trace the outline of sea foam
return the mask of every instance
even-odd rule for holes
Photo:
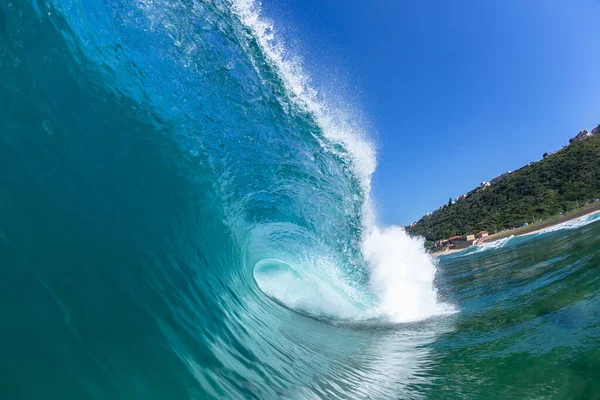
[[[233,0],[232,10],[257,41],[265,58],[278,73],[286,88],[290,100],[303,110],[311,114],[328,140],[342,145],[348,152],[339,155],[349,159],[354,174],[359,178],[364,195],[361,222],[363,228],[362,251],[369,268],[371,290],[379,299],[379,304],[360,313],[343,312],[339,317],[368,318],[378,315],[394,322],[414,321],[453,311],[453,307],[438,302],[433,282],[436,271],[435,261],[424,250],[422,239],[409,237],[402,227],[381,228],[377,225],[375,212],[371,199],[371,180],[377,164],[375,147],[368,134],[356,120],[351,107],[329,107],[328,96],[318,92],[313,86],[309,75],[304,71],[299,57],[289,54],[284,44],[277,36],[272,22],[262,17],[259,4],[252,0]],[[265,292],[290,307],[301,306],[302,309],[325,313],[342,308],[347,311],[349,307],[340,307],[340,298],[337,294],[328,296],[320,281],[317,297],[311,290],[306,291],[305,298],[300,298],[300,290],[290,290],[291,285],[297,286],[298,282],[292,278],[297,275],[286,267],[281,280],[275,280],[271,273],[269,278],[258,283]],[[338,292],[345,282],[338,282],[334,286]],[[335,306],[331,307],[326,302],[335,302]]]

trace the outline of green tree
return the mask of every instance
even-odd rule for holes
[[[452,204],[452,198],[450,197],[448,202],[448,206],[451,206]]]
[[[445,207],[431,215],[422,218],[413,226],[406,229],[412,235],[425,236],[427,240],[433,241],[459,234],[469,234],[484,230],[492,232],[521,225],[531,221],[533,215],[538,219],[543,219],[574,208],[589,201],[600,198],[600,135],[594,135],[588,139],[576,142],[560,151],[547,156],[541,161],[522,168],[503,178],[484,190],[476,191],[462,201],[453,204],[450,197],[448,204],[453,207]]]
[[[543,159],[544,158],[548,157],[548,153],[546,151],[543,155]]]

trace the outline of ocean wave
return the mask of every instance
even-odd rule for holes
[[[405,321],[425,318],[448,311],[452,307],[437,304],[437,297],[433,282],[435,274],[435,265],[432,259],[425,254],[419,241],[410,239],[402,229],[396,228],[380,229],[376,224],[370,195],[371,187],[371,177],[376,165],[375,151],[366,132],[357,128],[353,116],[341,109],[332,109],[327,106],[328,102],[311,85],[311,80],[301,66],[300,57],[288,55],[283,43],[278,39],[273,23],[261,18],[259,5],[251,0],[237,0],[232,3],[234,12],[255,37],[267,61],[279,74],[286,88],[287,98],[313,117],[326,138],[332,142],[341,144],[345,150],[340,156],[347,159],[360,185],[360,191],[346,194],[357,199],[362,204],[359,218],[362,229],[361,247],[370,277],[370,286],[380,303],[376,308],[379,312],[395,321]],[[279,287],[277,291],[268,290],[277,300],[294,307],[298,299],[290,303],[281,296],[273,295],[280,292]],[[375,311],[368,308],[357,315],[370,318]],[[339,282],[345,279],[329,276],[325,282]],[[290,275],[286,274],[285,285],[295,286],[299,282],[289,282]],[[327,304],[328,300],[318,295],[316,303]],[[394,246],[398,250],[390,252],[387,246]],[[404,293],[403,298],[397,298],[397,293]],[[336,148],[325,144],[328,150]],[[320,261],[311,265],[324,265]],[[315,299],[312,295],[307,292],[308,298]],[[304,269],[298,266],[294,271]]]
[[[545,234],[563,230],[568,230],[577,229],[584,226],[597,221],[600,219],[600,214],[595,214],[591,215],[588,215],[578,218],[546,228],[536,234]]]
[[[326,95],[317,93],[295,55],[289,54],[255,3],[239,1],[38,1],[18,0],[0,6],[0,34],[1,92],[10,117],[0,120],[2,184],[0,219],[7,280],[2,281],[3,293],[11,292],[11,310],[32,307],[21,315],[34,317],[27,331],[45,333],[23,349],[58,349],[66,369],[39,363],[41,370],[62,374],[54,391],[62,398],[116,397],[171,398],[279,398],[294,389],[323,398],[328,392],[319,385],[339,380],[344,386],[337,398],[361,398],[366,384],[374,396],[400,392],[417,379],[430,350],[419,347],[435,340],[438,329],[433,317],[455,311],[437,298],[435,262],[424,252],[422,239],[411,238],[400,228],[378,226],[371,200],[371,176],[376,166],[375,147],[351,111],[330,106]],[[336,369],[334,363],[356,357],[354,362]],[[352,378],[358,369],[364,377]]]
[[[516,236],[512,235],[511,236],[488,243],[483,243],[479,245],[473,247],[467,254],[473,254],[491,250],[499,249],[504,247]]]

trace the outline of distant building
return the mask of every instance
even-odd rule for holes
[[[580,131],[577,136],[576,136],[570,140],[570,143],[573,143],[578,141],[583,140],[587,138],[593,136],[588,131],[584,129],[585,130]]]
[[[480,244],[486,241],[489,236],[489,233],[486,231],[481,231],[475,235],[476,237],[475,243],[473,244]]]
[[[473,244],[474,240],[474,235],[468,235],[466,236],[455,236],[448,239],[448,242],[452,245],[451,249],[463,249],[469,247]]]
[[[448,239],[438,240],[435,243],[436,247],[433,251],[435,252],[444,251],[449,249],[454,250],[464,249],[473,245],[475,241],[475,235],[469,235],[461,236],[457,235],[452,237]]]
[[[456,198],[456,201],[459,201],[465,199],[467,197],[466,194],[464,194]]]
[[[490,186],[490,183],[486,181],[483,181],[482,183],[481,181],[480,188],[485,189],[485,188]]]

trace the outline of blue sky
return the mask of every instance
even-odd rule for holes
[[[600,0],[492,0],[488,1],[372,0],[263,0],[263,12],[271,19],[291,50],[301,56],[316,85],[341,94],[359,110],[369,123],[378,148],[378,167],[374,177],[374,195],[380,220],[385,224],[407,224],[478,185],[482,181],[540,159],[543,153],[558,149],[583,128],[590,129],[600,123]]]

